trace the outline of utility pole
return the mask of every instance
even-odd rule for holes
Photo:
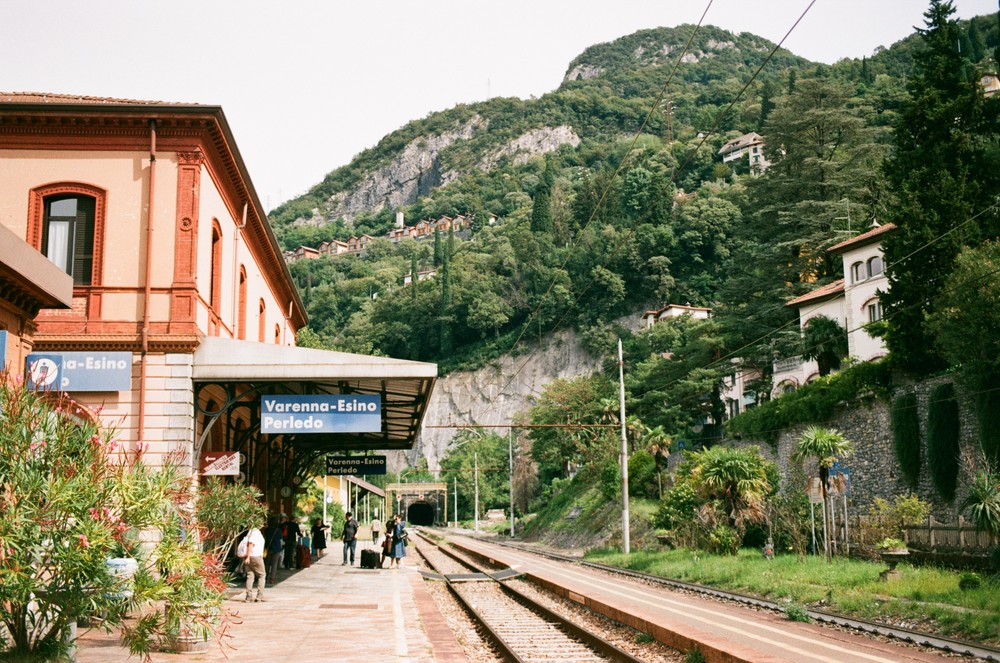
[[[628,456],[625,415],[625,394],[623,376],[623,354],[621,338],[618,342],[619,376],[620,382],[620,409],[621,431],[621,467],[623,508],[622,512],[623,528],[623,553],[629,554],[630,550],[629,507],[628,474]]]
[[[515,535],[514,495],[513,490],[513,449],[514,431],[512,427],[509,432],[509,487],[510,509],[510,536],[512,540]]]
[[[458,505],[457,500],[457,476],[453,477],[454,495],[454,521],[457,527],[459,519]]]
[[[479,530],[479,521],[478,517],[479,513],[479,482],[478,459],[478,452],[475,452],[474,457],[474,482],[475,486],[474,499],[474,529],[478,534]]]

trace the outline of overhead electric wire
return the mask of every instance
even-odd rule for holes
[[[691,157],[704,143],[708,136],[715,132],[725,115],[742,96],[763,69],[773,57],[777,51],[792,33],[812,7],[817,0],[811,0],[811,1],[782,38],[771,50],[763,62],[754,72],[750,79],[733,99],[723,112],[719,114],[716,123],[711,130],[694,149],[689,154],[682,167],[675,170],[670,180],[672,183],[676,181],[678,174],[682,169],[689,162]],[[637,134],[629,150],[624,157],[609,182],[596,206],[588,220],[587,225],[580,232],[577,236],[582,236],[583,232],[596,216],[614,179],[621,170],[621,166],[627,158],[639,135]],[[568,307],[561,317],[556,322],[552,327],[553,329],[558,328],[560,324],[564,321],[567,315],[576,308],[582,295],[586,293],[597,280],[596,275],[574,298],[572,305]],[[498,392],[497,396],[504,393],[507,388],[537,351],[537,348],[530,352],[528,356],[518,369],[511,375]],[[526,321],[524,328],[515,341],[512,350],[519,342],[528,328],[530,322],[541,308],[541,300],[538,305]],[[621,251],[622,245],[620,244],[617,250],[610,253],[607,259],[601,264],[608,264],[612,258],[617,257]],[[668,79],[657,98],[655,103],[650,112],[655,109],[668,85],[671,79]],[[494,397],[490,402],[489,406],[480,414],[480,418],[491,410],[496,400]],[[700,21],[693,35],[688,41],[688,45],[690,44],[701,25]],[[702,16],[702,21],[711,4],[711,0]],[[555,283],[554,279],[546,293],[550,292]],[[633,229],[629,231],[632,236],[636,231]],[[678,64],[683,56],[683,52],[677,61]],[[564,266],[568,262],[568,258],[563,264]],[[679,66],[675,63],[675,69]]]

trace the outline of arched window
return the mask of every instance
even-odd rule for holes
[[[213,219],[211,242],[210,292],[209,295],[209,303],[212,310],[218,315],[221,307],[222,279],[222,234],[221,227],[217,220]]]
[[[104,190],[85,184],[69,183],[50,184],[31,191],[29,202],[28,241],[52,262],[72,276],[74,285],[83,286],[102,284],[106,194]]]
[[[274,331],[274,344],[281,344],[281,330],[279,324],[275,324]]]
[[[859,261],[853,264],[851,268],[851,279],[852,283],[861,281],[866,279],[865,263]]]
[[[262,343],[266,342],[265,334],[266,326],[266,306],[264,300],[260,298],[259,303],[258,332],[258,340]]]
[[[246,340],[246,318],[247,296],[247,277],[245,267],[241,265],[239,271],[238,304],[237,337],[241,340]]]
[[[881,256],[876,256],[868,260],[868,273],[869,277],[877,276],[883,272],[883,262]]]
[[[868,301],[865,305],[869,322],[875,322],[882,319],[882,311],[880,301],[876,298]]]

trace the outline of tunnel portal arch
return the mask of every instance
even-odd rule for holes
[[[415,525],[432,526],[435,522],[435,509],[433,505],[425,501],[420,501],[412,503],[408,506],[406,518],[408,523]]]

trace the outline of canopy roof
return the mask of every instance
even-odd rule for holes
[[[259,394],[378,394],[382,396],[383,431],[375,433],[355,433],[285,434],[301,452],[323,452],[413,448],[437,375],[437,364],[372,356],[210,337],[205,337],[194,354],[193,379],[197,390],[209,385],[220,385],[230,394],[251,395],[259,401]]]

